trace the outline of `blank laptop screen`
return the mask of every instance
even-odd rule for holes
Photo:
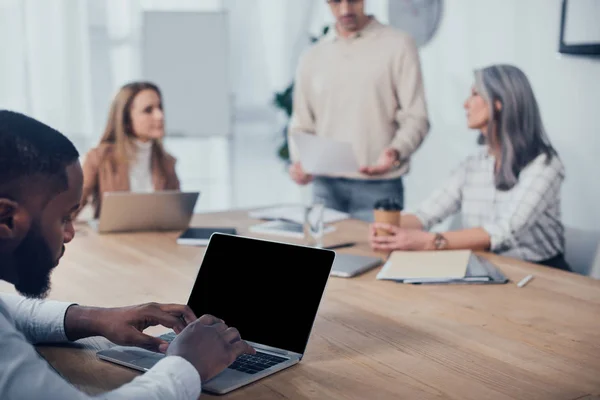
[[[188,303],[198,317],[204,314],[210,314],[222,319],[228,326],[237,328],[244,340],[303,354],[307,344],[320,302],[331,270],[335,255],[333,251],[228,235],[214,234],[209,243]]]

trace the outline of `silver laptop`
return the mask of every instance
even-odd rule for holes
[[[336,255],[334,251],[323,249],[220,233],[214,233],[209,242],[193,288],[187,303],[197,316],[210,314],[222,319],[230,326],[238,329],[242,338],[257,350],[257,355],[243,355],[224,371],[212,379],[202,383],[203,391],[218,394],[224,394],[299,363],[303,357]],[[115,347],[98,352],[97,356],[101,359],[146,372],[164,356],[142,349],[130,347]],[[160,336],[170,341],[175,336],[173,332]],[[235,254],[244,256],[237,261]]]
[[[366,272],[382,264],[383,264],[383,259],[379,257],[354,255],[350,254],[337,253],[332,269],[331,274],[332,276],[350,278]]]
[[[104,194],[99,219],[91,222],[91,226],[100,233],[147,231],[159,231],[184,230],[188,228],[200,192],[162,191],[145,193],[125,192],[109,192]]]

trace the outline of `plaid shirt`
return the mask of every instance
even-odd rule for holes
[[[500,191],[495,187],[494,178],[495,159],[486,149],[467,158],[451,175],[450,179],[421,205],[415,213],[426,230],[450,216],[460,211],[463,229],[479,227],[485,230],[491,237],[491,251],[503,255],[530,261],[540,261],[548,259],[564,252],[564,228],[561,221],[560,198],[560,190],[565,174],[563,165],[557,155],[547,164],[545,154],[540,155],[521,171],[518,183],[509,191]]]

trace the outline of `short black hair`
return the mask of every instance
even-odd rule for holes
[[[0,187],[25,177],[42,176],[56,180],[59,185],[58,190],[68,190],[68,181],[66,171],[67,166],[78,160],[79,153],[74,145],[68,138],[58,131],[39,121],[23,114],[7,110],[0,110]]]

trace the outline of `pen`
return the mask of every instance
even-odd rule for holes
[[[520,288],[524,287],[533,277],[533,275],[528,275],[520,281],[517,285]]]
[[[346,243],[342,243],[330,246],[324,247],[325,249],[329,249],[329,250],[341,248],[350,247],[354,246],[357,243],[352,242],[348,242]]]
[[[455,278],[444,279],[442,278],[439,279],[435,278],[430,279],[424,278],[415,278],[405,279],[401,282],[406,283],[413,284],[417,283],[422,284],[428,284],[426,283],[433,284],[459,283],[478,282],[487,282],[491,280],[489,276],[471,276],[473,277]]]

